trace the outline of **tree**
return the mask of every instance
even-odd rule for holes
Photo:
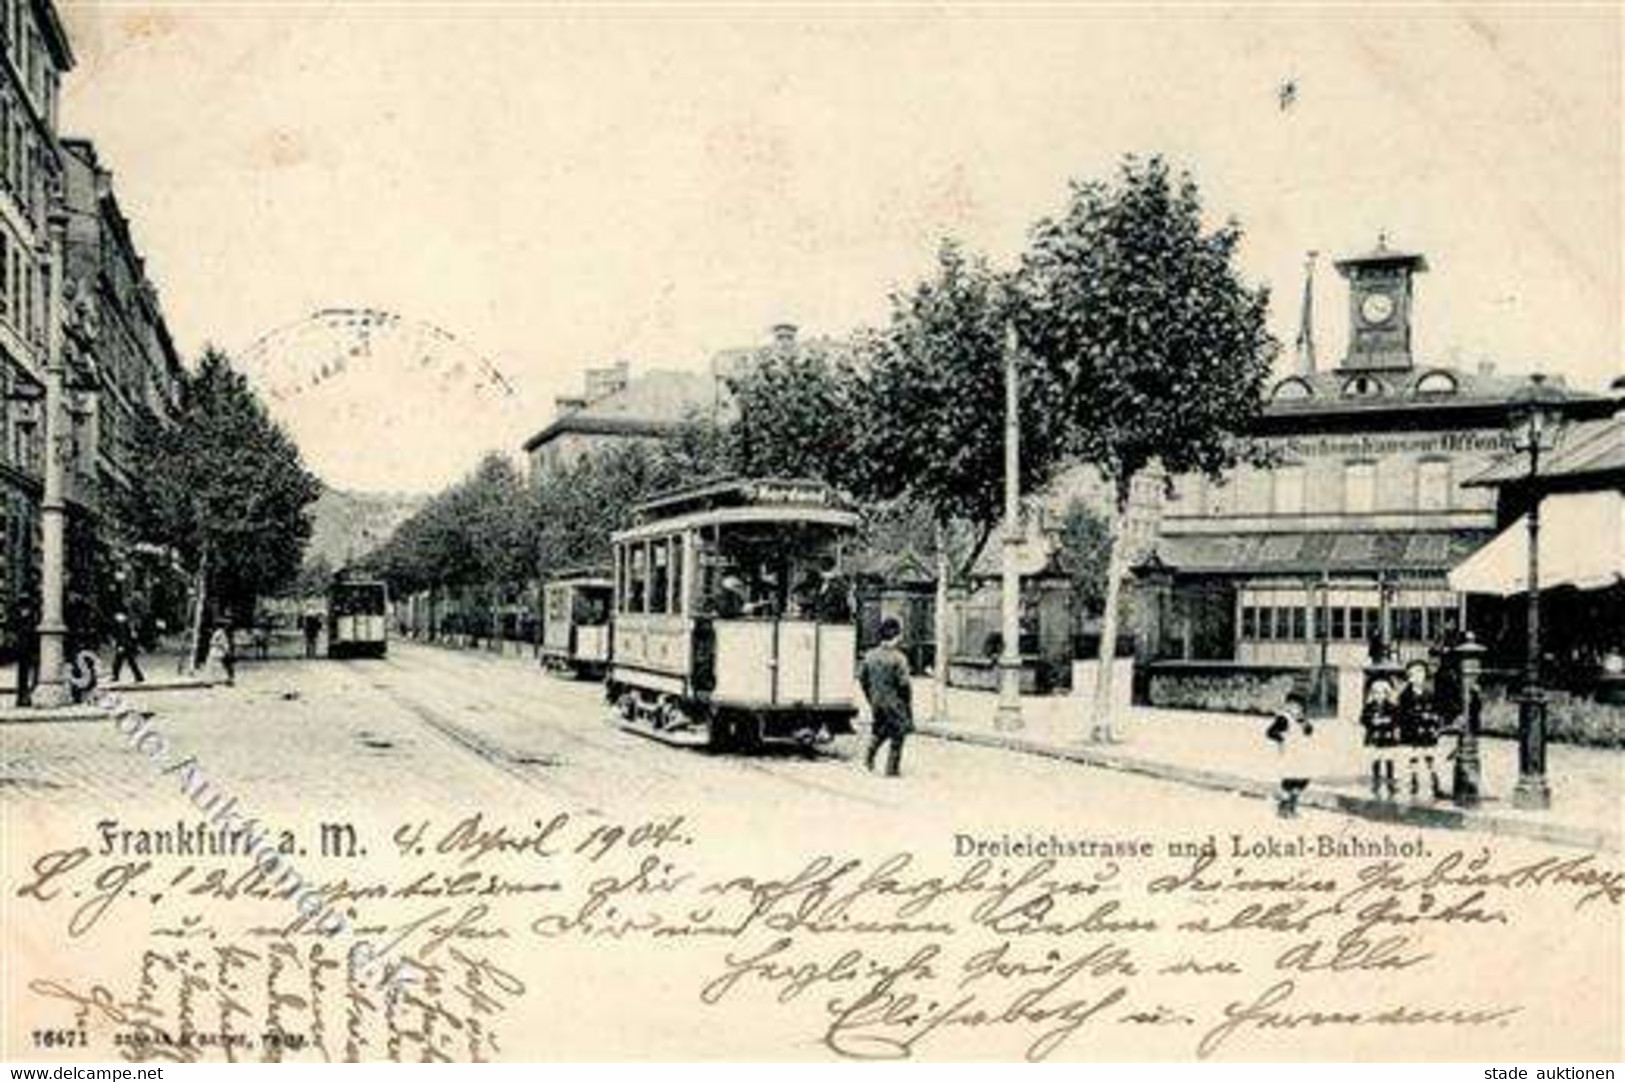
[[[1234,221],[1206,230],[1197,186],[1188,174],[1173,176],[1163,159],[1126,159],[1114,183],[1076,183],[1064,214],[1038,222],[1017,276],[1020,338],[1054,376],[1048,408],[1065,437],[1067,451],[1101,471],[1113,494],[1099,680],[1092,714],[1096,738],[1110,739],[1110,663],[1117,633],[1117,600],[1124,571],[1123,526],[1135,480],[1156,466],[1172,475],[1194,472],[1215,476],[1234,465],[1244,448],[1246,428],[1261,408],[1263,392],[1278,346],[1266,329],[1268,290],[1244,285],[1233,262],[1243,233]]]
[[[1068,505],[1062,518],[1056,563],[1069,580],[1072,597],[1082,613],[1094,614],[1104,612],[1107,575],[1110,557],[1110,524],[1082,500],[1074,499]]]
[[[197,593],[194,606],[194,644],[200,641],[202,618],[210,599],[241,622],[251,618],[257,597],[273,593],[297,576],[312,527],[306,508],[319,497],[320,483],[306,468],[293,440],[275,423],[243,377],[221,351],[207,347],[196,371],[182,382],[180,410],[171,426],[147,425],[140,440],[135,475],[139,482],[120,498],[124,515],[144,539],[171,547],[194,571]]]
[[[304,562],[289,587],[289,592],[293,597],[304,598],[319,597],[324,595],[331,581],[335,569],[324,555],[319,554]]]
[[[852,465],[853,412],[850,394],[852,384],[850,360],[825,343],[805,343],[791,347],[771,346],[756,352],[728,382],[734,416],[726,427],[726,462],[740,476],[802,478],[841,483]]]
[[[856,422],[851,425],[853,487],[867,499],[906,501],[929,508],[935,524],[937,565],[936,620],[936,696],[938,712],[945,708],[947,592],[955,534],[968,528],[974,540],[958,547],[965,557],[959,574],[967,573],[1003,516],[1005,375],[1009,319],[1008,283],[980,258],[968,256],[951,241],[940,246],[935,274],[906,294],[893,297],[890,325],[859,340],[861,363],[852,370]],[[1048,482],[1057,464],[1043,404],[1050,398],[1048,375],[1030,354],[1017,357],[1022,437],[1021,490],[1032,491]]]

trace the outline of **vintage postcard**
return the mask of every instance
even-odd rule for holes
[[[1622,8],[1611,4],[1229,5],[0,0],[0,920],[0,1058],[31,1063],[450,1061],[1462,1061],[1592,1067],[1625,1056],[1625,322],[1622,318]]]

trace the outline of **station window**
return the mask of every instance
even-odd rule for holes
[[[1431,459],[1420,462],[1418,466],[1418,509],[1422,511],[1440,511],[1449,509],[1450,499],[1451,465],[1447,459]]]
[[[1348,462],[1345,467],[1344,484],[1344,512],[1351,514],[1369,513],[1373,510],[1375,497],[1375,466],[1373,462]]]
[[[649,546],[649,562],[650,570],[648,596],[648,612],[655,614],[665,614],[668,610],[670,581],[669,568],[669,544],[667,539],[662,538],[651,542]]]
[[[1304,507],[1304,471],[1302,465],[1283,465],[1273,471],[1272,511],[1276,514],[1302,514]]]

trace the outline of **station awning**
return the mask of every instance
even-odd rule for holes
[[[1296,575],[1392,573],[1441,577],[1490,538],[1488,530],[1442,530],[1428,531],[1392,530],[1384,531],[1347,531],[1191,534],[1161,537],[1153,550],[1157,565],[1183,575]]]
[[[1597,590],[1625,579],[1625,495],[1618,491],[1554,494],[1542,499],[1538,573],[1541,589],[1562,586]],[[1450,586],[1459,592],[1510,596],[1526,592],[1528,563],[1528,515],[1521,517],[1449,573]]]

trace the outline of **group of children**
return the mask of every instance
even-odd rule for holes
[[[1398,800],[1399,788],[1397,762],[1403,757],[1407,766],[1409,794],[1413,800],[1421,794],[1420,769],[1425,768],[1433,800],[1447,795],[1440,781],[1436,760],[1440,735],[1453,711],[1448,687],[1439,687],[1431,678],[1428,663],[1419,659],[1406,666],[1404,684],[1396,691],[1389,679],[1379,676],[1370,682],[1361,716],[1365,747],[1370,751],[1371,794],[1378,799]],[[1278,813],[1284,818],[1296,817],[1300,799],[1314,773],[1312,750],[1314,726],[1306,714],[1306,699],[1300,691],[1288,693],[1283,708],[1274,715],[1265,736],[1274,743],[1281,758],[1281,777]]]
[[[1425,662],[1416,659],[1407,666],[1403,685],[1396,694],[1389,680],[1379,677],[1371,682],[1361,716],[1365,745],[1370,751],[1371,790],[1375,798],[1398,799],[1395,761],[1403,755],[1407,762],[1409,795],[1415,799],[1420,793],[1419,762],[1426,767],[1433,799],[1446,796],[1434,761],[1440,733],[1444,725],[1434,691],[1429,687],[1429,669]]]

